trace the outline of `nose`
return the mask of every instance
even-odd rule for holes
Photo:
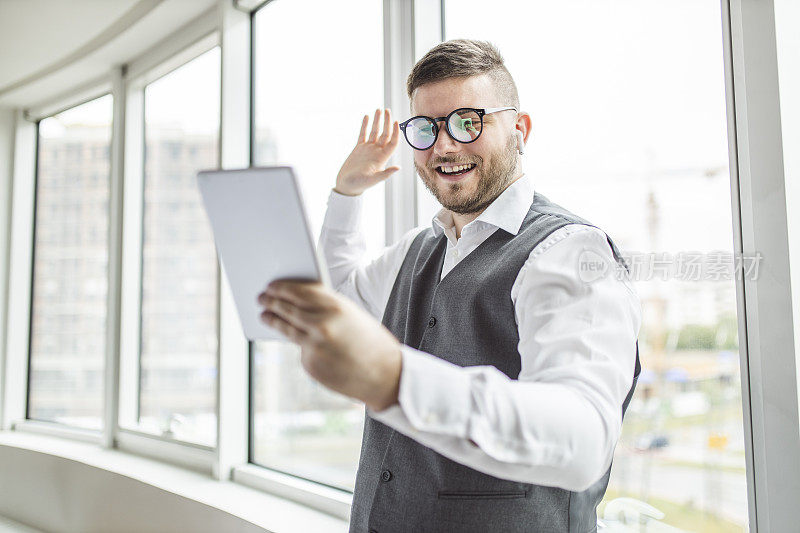
[[[446,129],[446,125],[443,120],[438,123],[439,127],[437,139],[432,148],[434,153],[439,156],[460,151],[460,143],[453,140]]]

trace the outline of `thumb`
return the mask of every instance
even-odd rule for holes
[[[400,166],[391,166],[375,174],[375,177],[380,180],[384,180],[386,179],[396,172],[400,170]]]

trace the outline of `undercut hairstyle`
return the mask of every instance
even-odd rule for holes
[[[487,73],[493,81],[502,105],[512,105],[519,110],[519,98],[515,82],[506,67],[502,56],[497,48],[487,41],[456,39],[441,43],[430,50],[416,63],[407,79],[407,92],[410,100],[417,88],[425,84],[453,78],[465,78]]]

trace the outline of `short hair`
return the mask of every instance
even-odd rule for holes
[[[443,42],[428,51],[414,66],[407,80],[407,92],[410,100],[415,90],[425,84],[453,78],[464,78],[484,74],[488,74],[494,83],[498,94],[505,105],[513,105],[519,110],[519,98],[515,82],[506,67],[502,56],[497,48],[487,41],[456,39]]]

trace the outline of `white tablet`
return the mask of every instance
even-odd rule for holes
[[[263,309],[256,298],[272,280],[283,278],[318,280],[330,287],[327,269],[321,256],[316,250],[297,179],[291,167],[277,166],[223,171],[203,171],[198,173],[198,184],[211,225],[217,250],[226,278],[230,284],[245,336],[250,340],[286,339],[283,335],[261,321],[260,314]]]

